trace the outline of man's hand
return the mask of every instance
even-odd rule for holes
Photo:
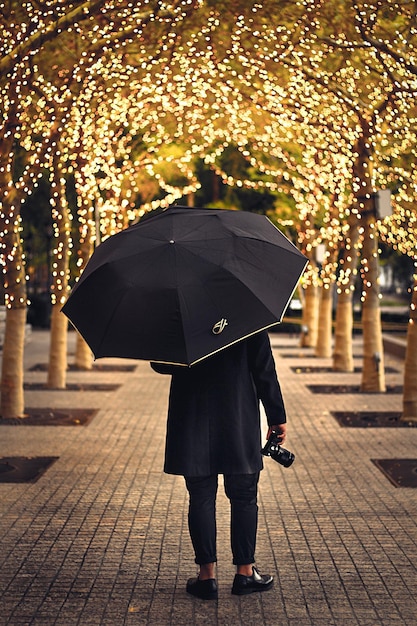
[[[269,427],[267,435],[267,440],[273,431],[277,434],[278,438],[278,444],[282,444],[285,440],[286,436],[286,424],[284,423],[285,424],[280,424],[271,426]]]

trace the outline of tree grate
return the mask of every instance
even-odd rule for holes
[[[374,394],[380,393],[395,394],[402,394],[403,390],[403,385],[387,385],[385,392],[362,391],[359,385],[337,385],[315,384],[307,385],[307,387],[312,393],[319,394],[363,394],[367,393]]]
[[[399,487],[417,488],[417,459],[371,459],[372,461],[378,468],[394,486]]]
[[[132,372],[136,370],[137,365],[132,365],[118,364],[120,365],[104,364],[94,363],[91,369],[88,370],[77,367],[73,364],[68,364],[67,371],[87,372]],[[29,371],[48,371],[48,364],[44,363],[38,363],[29,368]]]
[[[346,372],[334,369],[330,366],[292,366],[290,369],[295,373],[299,374],[302,373],[328,373],[341,374],[362,373],[362,367],[355,367],[353,372]],[[389,366],[385,368],[385,373],[398,373],[398,370]]]
[[[317,358],[315,354],[313,353],[293,352],[295,353],[281,353],[280,356],[282,358],[293,358],[308,359],[312,358],[316,359]]]
[[[319,357],[313,352],[307,352],[309,353],[302,352],[298,351],[300,352],[284,352],[280,353],[280,357],[283,358],[290,358],[311,359],[326,358],[326,359],[329,357]],[[353,355],[353,359],[356,360],[363,359],[363,355],[359,353]]]
[[[5,425],[14,426],[18,425],[29,426],[85,426],[91,421],[98,411],[98,409],[71,409],[65,408],[61,409],[43,408],[26,408],[24,416],[20,418],[0,418],[0,426]]]
[[[417,427],[417,422],[401,420],[401,412],[353,411],[334,411],[330,413],[338,422],[341,427],[371,427],[378,428],[397,427],[410,428]]]
[[[54,388],[48,387],[46,383],[30,382],[24,382],[24,389],[30,391],[100,391],[98,392],[107,391],[114,391],[118,389],[122,385],[118,384],[96,383],[67,383],[65,388]]]
[[[59,457],[22,457],[6,457],[0,458],[0,483],[35,483],[42,475]]]

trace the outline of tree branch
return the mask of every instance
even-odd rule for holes
[[[407,61],[406,56],[390,48],[383,40],[374,38],[368,33],[357,5],[354,2],[354,8],[356,12],[356,22],[362,39],[367,45],[388,56],[401,65],[402,68],[406,68],[412,75],[417,75],[417,64]]]
[[[95,11],[105,4],[106,0],[88,0],[82,4],[48,25],[44,30],[36,32],[14,48],[14,49],[0,60],[0,75],[3,76],[11,71],[17,62],[21,61],[28,53],[41,48],[43,44],[55,38],[60,31],[65,31],[73,24],[90,18]]]

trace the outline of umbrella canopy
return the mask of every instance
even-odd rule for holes
[[[190,365],[244,338],[280,322],[308,259],[264,216],[242,211],[173,206],[163,212],[147,218],[107,239],[95,250],[62,310],[85,339],[96,357],[115,356],[186,365]]]

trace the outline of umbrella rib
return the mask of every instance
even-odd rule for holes
[[[250,290],[257,301],[261,303],[264,308],[268,310],[271,314],[276,316],[276,314],[254,291],[252,287],[245,282],[244,277],[240,277],[236,276],[234,272],[223,264],[218,264],[208,259],[205,259],[207,263],[220,268],[225,272],[232,276],[239,281],[248,289]],[[291,293],[283,310],[284,313],[290,302],[297,287],[296,283]],[[187,252],[193,256],[197,259],[199,258],[199,255],[191,249],[187,248]],[[235,255],[237,259],[241,259],[249,264],[249,260],[241,255],[237,255],[235,251]],[[294,246],[294,251],[289,251],[292,255],[300,251]],[[277,323],[282,321],[283,314],[282,314],[280,318]],[[250,263],[253,267],[258,268],[254,263]],[[305,260],[304,269],[306,265],[308,261]],[[179,303],[181,307],[181,302],[179,302]],[[260,242],[263,244],[265,242]],[[296,254],[297,258],[299,256]]]
[[[97,354],[99,354],[102,345],[107,334],[107,331],[111,324],[115,316],[117,311],[125,297],[127,292],[123,292],[121,296],[118,300],[116,305],[113,308],[112,314],[110,316],[103,332],[97,349]]]
[[[240,236],[232,233],[233,238],[239,241],[246,240],[259,243],[260,245],[274,248],[278,247],[276,243],[261,240],[255,237],[245,236]],[[287,253],[293,255],[299,259],[301,254],[297,247],[288,240],[291,244],[291,248],[282,248]],[[250,258],[246,257],[241,254],[238,254],[235,250],[235,256],[237,260],[243,260],[245,263],[250,264],[254,267],[258,267],[253,263],[251,263]],[[187,247],[187,251],[191,254],[197,258],[199,258],[198,252],[194,252],[192,248]],[[224,241],[224,238],[217,238],[209,240],[211,245],[216,241]],[[218,266],[225,269],[225,265],[220,265]]]

